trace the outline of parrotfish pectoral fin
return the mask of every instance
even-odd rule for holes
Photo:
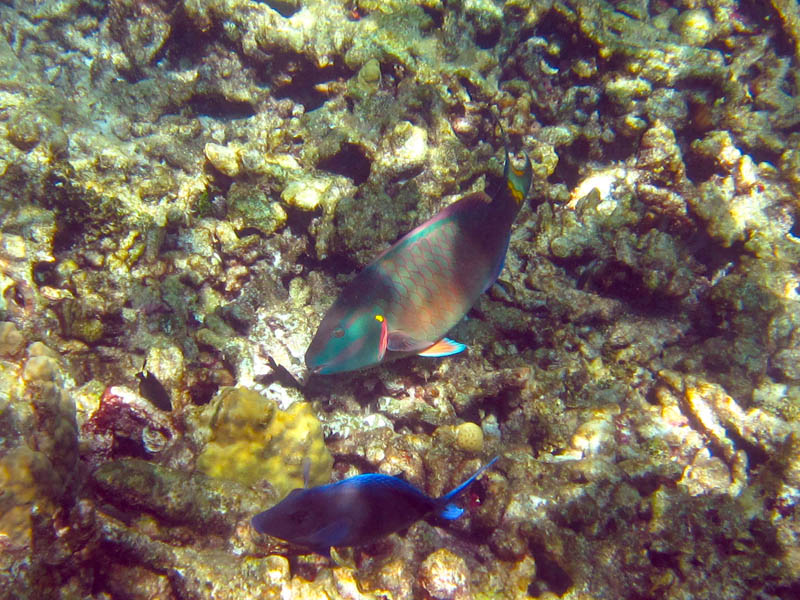
[[[378,359],[380,362],[384,358],[386,351],[388,347],[389,340],[389,336],[388,327],[385,318],[381,315],[376,317],[376,320],[379,320],[381,324],[381,329],[379,341]]]
[[[413,352],[425,349],[431,346],[432,342],[425,340],[420,340],[416,339],[402,331],[397,330],[389,333],[388,338],[387,348],[394,352]]]
[[[421,356],[435,358],[450,356],[464,351],[467,347],[466,345],[447,338],[443,338],[418,354]]]
[[[464,509],[459,507],[454,504],[448,504],[439,512],[439,516],[444,519],[450,520],[454,520],[460,517],[464,513]]]

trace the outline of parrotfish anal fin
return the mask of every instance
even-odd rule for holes
[[[436,358],[450,356],[464,351],[467,347],[466,345],[447,338],[443,338],[418,354],[420,356]]]
[[[445,505],[443,509],[439,512],[439,516],[444,519],[450,520],[454,520],[460,517],[464,513],[464,509],[459,507],[454,504],[450,503],[450,504]]]
[[[414,338],[402,331],[397,330],[389,333],[387,346],[388,350],[396,352],[413,352],[425,349],[431,346],[432,342],[424,340],[419,340]]]

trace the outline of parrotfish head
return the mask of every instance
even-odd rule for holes
[[[348,307],[346,302],[337,301],[325,316],[306,353],[305,358],[306,365],[312,373],[330,374],[360,369],[379,363],[383,358],[387,347],[388,335],[387,325],[384,316],[379,308],[363,306],[354,308]]]

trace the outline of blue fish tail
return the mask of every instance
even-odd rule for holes
[[[450,502],[468,488],[482,473],[493,465],[497,461],[499,457],[496,456],[465,481],[449,492],[438,499],[439,503],[444,505],[439,514],[443,518],[451,520],[459,517],[464,511]]]
[[[464,513],[464,509],[461,508],[452,503],[449,503],[439,512],[439,516],[444,519],[449,520],[454,520],[460,517]]]

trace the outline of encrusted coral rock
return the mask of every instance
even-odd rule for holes
[[[471,600],[469,569],[462,558],[446,548],[442,548],[429,555],[420,565],[418,580],[421,586],[431,600]]]
[[[308,403],[300,402],[294,404],[285,411],[278,410],[275,402],[247,388],[225,388],[209,404],[199,419],[208,429],[209,441],[198,458],[197,467],[209,476],[233,480],[251,486],[261,486],[267,483],[282,496],[295,488],[303,487],[304,462],[309,461],[309,485],[319,485],[330,481],[332,458],[325,445],[320,424]]]
[[[235,177],[239,172],[241,167],[240,163],[239,154],[236,148],[231,146],[226,146],[214,143],[206,143],[204,150],[205,154],[210,163],[220,172],[230,177]]]
[[[9,357],[17,355],[24,347],[25,341],[22,335],[13,323],[9,322],[0,322],[0,356]]]

